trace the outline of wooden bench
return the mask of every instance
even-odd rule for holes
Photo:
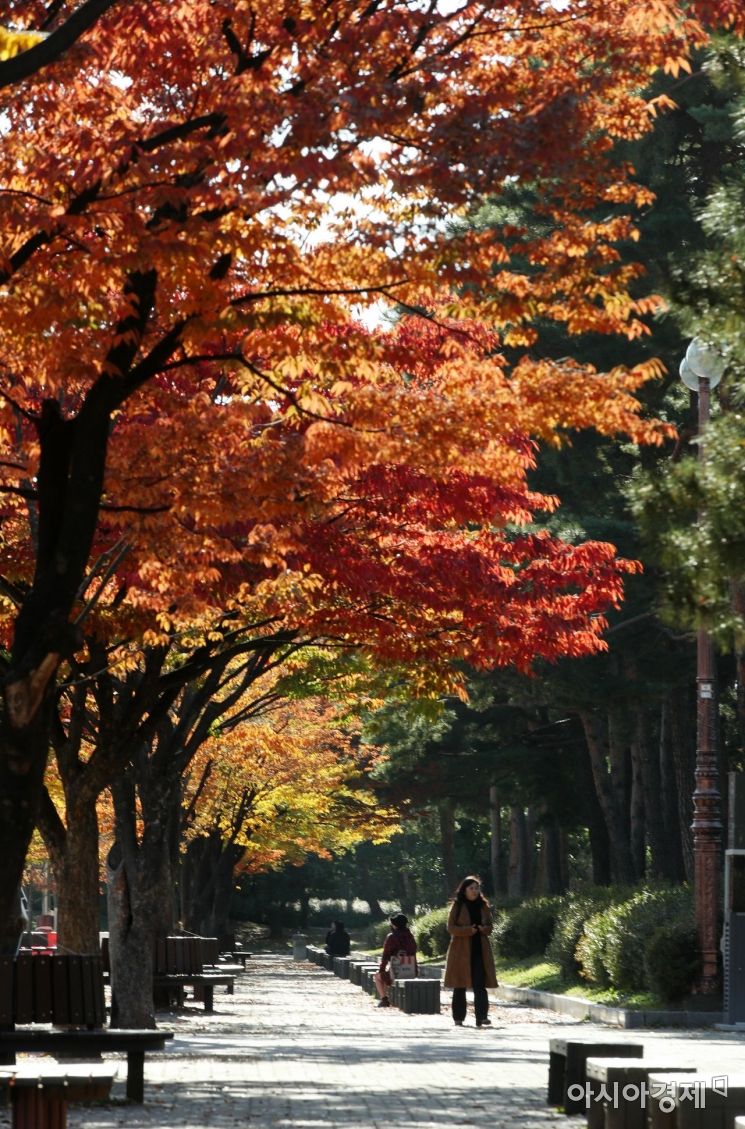
[[[229,957],[232,962],[241,964],[244,972],[246,968],[246,961],[252,957],[252,953],[241,950],[234,949],[223,952],[220,955],[224,957]]]
[[[15,1024],[38,1023],[68,1024],[96,1028],[103,1026],[106,1017],[104,995],[102,959],[100,955],[49,954],[39,953],[21,953],[15,958],[8,956],[0,956],[0,1028],[8,1028]]]
[[[163,1049],[172,1032],[148,1029],[132,1031],[106,1028],[102,957],[98,955],[22,953],[16,958],[0,956],[0,1064],[14,1065],[17,1052],[26,1052],[94,1058],[107,1051],[128,1053],[127,1098],[142,1103],[144,1094],[144,1056],[147,1051]],[[24,1024],[57,1024],[57,1029],[19,1027]]]
[[[154,943],[153,958],[153,967],[156,975],[192,973],[203,972],[205,965],[219,967],[219,946],[216,938],[208,938],[192,935],[179,935],[158,937]],[[110,947],[108,934],[101,934],[101,952],[104,970],[110,973]]]
[[[12,1070],[0,1070],[0,1085],[9,1087],[12,1105],[12,1129],[67,1129],[67,1104],[71,1101],[87,1102],[107,1099],[116,1071],[97,1063],[38,1068],[27,1066]]]
[[[157,974],[154,978],[154,985],[156,989],[164,990],[170,999],[175,999],[177,1006],[184,1006],[184,987],[192,987],[195,992],[195,999],[199,1002],[203,1002],[205,1012],[211,1014],[214,1010],[214,987],[224,985],[227,989],[228,994],[233,994],[234,988],[234,976],[230,974],[221,974],[208,971],[206,972],[162,974]]]
[[[153,955],[153,995],[156,1009],[183,1006],[185,986],[195,987],[195,997],[204,1003],[206,1012],[213,1012],[213,990],[216,985],[225,985],[229,994],[234,994],[234,976],[243,969],[237,967],[229,968],[218,963],[219,945],[217,938],[207,938],[189,934],[160,937],[156,940]],[[104,934],[101,939],[104,968],[110,969],[109,941],[108,936]]]
[[[679,1066],[668,1063],[659,1064],[656,1059],[608,1058],[588,1058],[586,1062],[586,1086],[584,1094],[579,1086],[570,1097],[578,1097],[586,1104],[588,1129],[645,1129],[649,1074],[662,1071],[679,1073],[684,1076],[695,1072],[696,1068],[692,1066]]]
[[[745,1075],[727,1075],[725,1064],[720,1075],[712,1073],[695,1073],[681,1076],[670,1072],[654,1072],[649,1075],[649,1092],[647,1122],[649,1129],[733,1129],[737,1117],[745,1116]]]
[[[144,1059],[147,1052],[164,1050],[167,1040],[173,1038],[173,1032],[161,1030],[132,1030],[104,1028],[100,1030],[47,1030],[35,1028],[0,1031],[0,1055],[4,1061],[14,1062],[16,1053],[22,1052],[76,1057],[95,1056],[105,1053],[127,1053],[126,1097],[133,1102],[142,1103],[144,1099]]]
[[[557,1107],[562,1107],[567,1115],[581,1113],[584,1109],[584,1101],[568,1097],[569,1087],[581,1086],[583,1093],[586,1080],[585,1066],[588,1058],[609,1057],[642,1058],[643,1054],[643,1046],[639,1044],[593,1040],[550,1039],[549,1055],[548,1104]]]
[[[240,975],[244,970],[240,964],[223,963],[219,962],[214,965],[205,965],[202,971],[206,974],[219,974],[225,976],[235,976]],[[233,994],[232,988],[228,987],[228,994]]]

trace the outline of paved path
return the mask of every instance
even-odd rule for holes
[[[455,1124],[504,1129],[579,1129],[582,1120],[561,1116],[545,1106],[549,1038],[562,1035],[598,1035],[645,1043],[646,1057],[663,1053],[671,1065],[691,1063],[722,1073],[745,1074],[745,1039],[740,1034],[713,1032],[623,1032],[567,1019],[549,1011],[493,1002],[491,1013],[493,1028],[475,1029],[471,1007],[465,1028],[453,1027],[446,996],[441,1016],[407,1016],[395,1009],[380,1009],[358,988],[314,966],[269,954],[253,958],[245,975],[237,977],[234,997],[215,991],[216,1014],[207,1017],[197,1005],[176,1016],[160,1016],[159,1025],[177,1030],[173,1045],[166,1053],[146,1058],[146,1104],[140,1108],[123,1102],[123,1069],[114,1087],[112,1104],[95,1107],[70,1106],[69,1129],[108,1129],[125,1125],[135,1129],[252,1127],[266,1129],[447,1129]]]

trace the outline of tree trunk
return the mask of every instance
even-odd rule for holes
[[[454,809],[451,802],[444,800],[439,803],[438,812],[445,887],[445,899],[450,898],[458,883],[458,877],[455,860],[455,824]]]
[[[661,733],[658,742],[652,728],[650,710],[640,706],[635,712],[635,719],[632,752],[639,769],[644,800],[646,836],[650,852],[650,871],[653,878],[675,881],[679,879],[680,873],[675,861],[676,840],[679,840],[677,821],[670,827],[669,784],[663,789],[662,759],[665,734]]]
[[[229,932],[228,925],[234,873],[245,852],[244,847],[224,842],[217,833],[199,837],[190,842],[185,855],[182,873],[184,890],[183,905],[184,912],[183,920],[186,930],[205,936],[220,936]]]
[[[20,891],[28,849],[37,820],[49,747],[50,713],[49,703],[45,701],[26,724],[14,725],[12,721],[14,713],[22,723],[26,715],[22,709],[25,699],[15,703],[16,688],[33,682],[34,672],[25,678],[9,685],[6,678],[5,698],[6,714],[0,734],[0,856],[3,866],[3,881],[0,885],[0,955],[15,956],[25,923],[20,908]]]
[[[236,868],[245,855],[245,848],[231,843],[223,854],[215,883],[211,921],[211,929],[207,936],[220,937],[230,933],[230,913]]]
[[[497,785],[491,783],[489,793],[490,833],[490,866],[493,894],[506,892],[502,876],[501,843],[501,810]]]
[[[607,720],[594,713],[581,713],[598,801],[604,817],[608,835],[612,873],[615,881],[624,884],[633,884],[635,875],[622,792],[623,782],[619,764],[612,762]]]
[[[569,889],[570,873],[569,844],[568,834],[566,829],[559,827],[559,856],[561,871],[561,889],[563,893]]]
[[[107,857],[107,894],[109,929],[109,951],[112,987],[110,1024],[112,1028],[147,1029],[156,1027],[153,997],[154,954],[154,939],[149,929],[143,929],[141,921],[132,904],[130,888],[120,844],[115,843]]]
[[[371,915],[374,920],[383,920],[387,917],[377,897],[367,862],[358,857],[358,878],[360,895],[362,899],[368,903]]]
[[[671,741],[670,697],[662,702],[660,710],[659,753],[659,819],[656,824],[659,834],[658,854],[661,860],[659,867],[659,876],[675,883],[681,883],[685,881],[686,874],[683,856],[678,808],[678,790]],[[650,839],[652,846],[653,866],[655,863],[654,840]]]
[[[513,804],[510,808],[510,849],[508,879],[508,894],[513,897],[526,897],[529,891],[530,875],[530,850],[528,840],[528,830],[525,812],[522,808]]]
[[[525,895],[530,896],[533,892],[535,886],[537,867],[537,837],[538,809],[533,805],[529,805],[526,812],[525,859]]]
[[[220,850],[219,836],[212,834],[195,838],[188,844],[181,863],[181,918],[184,928],[191,932],[201,934],[204,920],[211,912],[214,877],[218,863]]]
[[[110,906],[115,911],[109,922],[112,989],[112,1026],[125,1027],[154,1026],[152,961],[157,938],[173,930],[173,879],[171,865],[172,821],[179,818],[180,780],[160,779],[144,755],[134,761],[139,766],[117,778],[111,788],[115,813],[117,849],[110,853],[111,879],[108,883]],[[139,792],[142,816],[142,840],[137,835],[134,771],[139,771],[140,783]]]
[[[229,914],[235,869],[245,853],[244,847],[223,842],[217,834],[194,839],[189,845],[186,854],[190,875],[184,905],[184,925],[187,930],[205,936],[221,936],[229,932]]]
[[[417,877],[408,864],[399,870],[399,882],[401,894],[400,898],[401,908],[404,913],[411,918],[415,916],[418,894]],[[386,914],[382,912],[380,917],[385,918]]]
[[[98,953],[99,947],[99,833],[95,800],[82,793],[70,804],[70,796],[67,800],[67,825],[61,869],[58,875],[58,943],[61,949],[77,953]]]
[[[630,848],[637,879],[643,879],[646,868],[646,852],[647,832],[652,833],[652,825],[659,827],[654,806],[650,809],[648,820],[645,805],[645,797],[654,805],[659,794],[659,780],[655,781],[648,792],[647,787],[650,783],[649,748],[645,742],[644,711],[640,709],[635,712],[635,725],[630,744],[631,778],[629,821]]]
[[[545,814],[541,836],[541,869],[543,874],[545,894],[550,895],[556,895],[563,894],[566,889],[563,850],[565,843],[557,818],[552,814]]]
[[[582,802],[583,818],[588,831],[593,883],[600,886],[609,885],[612,880],[610,857],[610,847],[606,823],[599,803],[592,773],[589,750],[585,741],[583,751],[576,759],[574,769],[577,786]]]

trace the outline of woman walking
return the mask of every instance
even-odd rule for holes
[[[492,921],[489,905],[481,890],[480,878],[468,875],[459,883],[449,914],[447,928],[451,938],[448,948],[444,981],[445,987],[452,988],[452,1013],[455,1024],[462,1027],[466,1014],[466,989],[473,988],[476,1027],[489,1026],[487,989],[498,985],[489,937],[492,931]]]

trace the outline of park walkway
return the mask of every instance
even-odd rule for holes
[[[288,957],[266,954],[249,961],[250,971],[237,978],[234,997],[216,991],[214,1016],[206,1016],[197,1005],[176,1016],[159,1016],[159,1025],[177,1030],[172,1048],[146,1060],[146,1103],[141,1107],[124,1104],[122,1081],[115,1082],[112,1104],[95,1107],[70,1106],[69,1128],[191,1129],[251,1127],[277,1129],[447,1129],[454,1124],[511,1129],[578,1129],[582,1120],[561,1116],[545,1106],[549,1038],[575,1033],[588,1038],[594,1033],[645,1043],[647,1057],[664,1050],[671,1063],[694,1062],[722,1073],[745,1074],[745,1040],[740,1034],[713,1032],[620,1032],[572,1021],[548,1011],[496,1003],[490,1013],[495,1027],[476,1030],[470,1013],[465,1028],[455,1028],[450,1018],[447,993],[441,1016],[407,1016],[395,1009],[379,1009],[360,989],[312,965],[294,962]]]

